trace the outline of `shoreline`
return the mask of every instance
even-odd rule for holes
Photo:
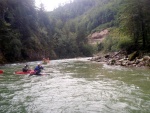
[[[125,67],[146,67],[150,68],[150,57],[149,55],[137,56],[137,52],[135,52],[129,55],[125,54],[127,53],[123,51],[119,51],[119,52],[110,53],[105,55],[103,54],[95,56],[90,59],[90,61],[92,61],[104,63],[108,65],[122,66]]]

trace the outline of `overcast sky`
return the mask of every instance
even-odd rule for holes
[[[45,10],[50,11],[51,11],[56,8],[61,4],[63,4],[68,2],[71,0],[35,0],[35,5],[39,7],[40,4],[43,3],[45,8]]]

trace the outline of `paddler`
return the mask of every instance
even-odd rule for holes
[[[45,58],[43,58],[43,64],[47,64],[47,59]]]
[[[26,64],[22,70],[24,72],[30,71],[29,70],[29,66]]]
[[[39,62],[38,64],[35,68],[34,71],[36,76],[37,75],[42,75],[40,74],[42,69],[44,69]]]
[[[50,61],[49,57],[48,59],[47,57],[47,63],[51,62]]]

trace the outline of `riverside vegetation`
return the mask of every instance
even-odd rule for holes
[[[150,52],[150,10],[149,3],[150,5],[150,0],[74,0],[69,3],[61,5],[53,11],[49,12],[45,11],[42,3],[40,8],[35,7],[35,0],[1,0],[0,3],[0,64],[14,62],[19,62],[33,60],[40,60],[44,57],[50,57],[51,59],[66,58],[80,57],[87,56],[92,56],[97,53],[102,52],[109,52],[126,51],[127,55],[134,54],[136,50],[140,55],[133,58],[137,60],[136,61],[132,59],[131,62],[135,61],[137,66],[138,59],[142,59],[141,55],[148,55]],[[89,41],[93,33],[99,33],[106,29],[108,30],[108,34],[102,40],[92,44]],[[127,60],[122,62],[121,65],[126,65],[132,63]],[[109,62],[118,64],[116,58]],[[146,63],[141,65],[150,65]],[[118,60],[120,60],[124,57],[122,57]]]

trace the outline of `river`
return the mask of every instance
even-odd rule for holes
[[[43,72],[48,74],[44,76],[33,76],[29,77],[28,75],[15,75],[13,71],[20,70],[25,65],[24,63],[12,64],[5,65],[0,67],[0,69],[4,69],[4,74],[0,74],[0,113],[150,113],[150,69],[144,68],[128,68],[117,66],[109,66],[105,64],[93,62],[86,60],[89,58],[81,58],[77,59],[73,59],[53,60],[47,65],[43,65],[44,69]],[[28,62],[28,63],[32,69],[37,65],[38,61],[36,62]]]

